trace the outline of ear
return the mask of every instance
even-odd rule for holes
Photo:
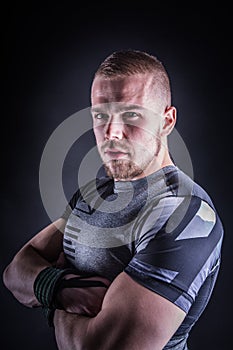
[[[171,107],[167,107],[163,115],[163,119],[161,133],[162,136],[166,136],[170,134],[172,131],[175,125],[177,117],[177,112],[175,107],[173,106],[169,106]]]

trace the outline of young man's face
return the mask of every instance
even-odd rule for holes
[[[161,136],[162,126],[164,119],[164,112],[155,97],[155,93],[151,87],[151,75],[147,74],[111,79],[100,77],[95,78],[92,87],[92,104],[93,126],[98,149],[108,174],[117,180],[125,180],[136,179],[146,176],[159,168],[159,157],[163,152],[163,148]]]

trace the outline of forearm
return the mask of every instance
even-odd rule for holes
[[[125,350],[129,348],[120,345],[119,341],[121,341],[121,336],[124,336],[122,332],[119,332],[120,327],[118,325],[122,323],[122,314],[120,317],[116,316],[113,320],[106,310],[101,310],[97,316],[93,317],[89,317],[78,315],[68,313],[62,310],[56,310],[54,317],[55,334],[57,345],[59,350],[65,350],[69,349],[76,350],[103,350],[120,349]]]
[[[34,295],[33,289],[33,285],[36,277],[42,269],[49,266],[58,259],[59,255],[62,250],[62,243],[63,235],[61,232],[65,223],[63,219],[58,219],[57,221],[49,225],[41,231],[22,247],[4,271],[3,276],[3,280],[5,285],[13,294],[17,300],[26,306],[32,307],[38,305],[38,301]]]
[[[51,264],[45,259],[29,244],[20,250],[16,255],[12,261],[7,267],[4,272],[3,276],[3,280],[6,287],[11,291],[14,296],[18,301],[26,306],[32,307],[40,305],[34,294],[33,285],[36,277],[40,271]]]
[[[59,350],[65,350],[69,349],[76,350],[108,350],[117,349],[126,350],[131,349],[138,350],[142,349],[149,350],[154,350],[154,348],[144,347],[140,344],[138,345],[137,335],[141,332],[138,330],[132,338],[134,324],[132,321],[132,316],[125,315],[121,312],[112,312],[107,308],[101,310],[97,316],[93,317],[80,316],[78,315],[68,313],[62,310],[56,310],[54,317],[55,335],[57,344]],[[156,350],[160,350],[163,348],[155,348]]]
[[[65,350],[69,349],[78,350],[101,350],[120,349],[125,350],[130,348],[125,342],[124,346],[121,342],[122,337],[124,338],[125,330],[130,328],[131,323],[129,321],[128,317],[122,317],[122,312],[118,312],[118,308],[115,302],[115,297],[110,291],[112,288],[112,283],[109,287],[107,292],[103,299],[102,306],[98,313],[95,317],[91,317],[84,315],[72,314],[63,310],[55,310],[53,321],[57,345],[59,350]]]
[[[88,325],[91,319],[90,317],[82,316],[75,314],[68,313],[62,310],[56,310],[54,317],[55,334],[57,345],[59,350],[75,349],[76,350],[83,349],[83,345],[85,340],[85,336],[87,333]]]
[[[139,350],[139,349],[134,343],[134,347],[127,343],[126,338],[131,329],[131,324],[128,320],[128,317],[123,317],[122,313],[115,312],[113,313],[107,308],[102,309],[95,317],[90,317],[68,313],[62,310],[56,310],[54,316],[55,337],[59,350],[65,350],[69,349],[78,350],[107,350],[118,349],[125,350],[132,348]]]

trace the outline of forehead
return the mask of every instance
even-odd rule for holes
[[[109,78],[104,78],[100,76],[96,77],[93,82],[92,87],[91,95],[92,105],[100,104],[105,103],[116,102],[129,103],[137,105],[143,105],[145,98],[148,98],[148,94],[152,90],[148,88],[151,84],[152,77],[151,74],[140,74],[136,75],[123,77],[118,77],[113,79]]]

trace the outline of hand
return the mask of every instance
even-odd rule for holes
[[[80,287],[82,288],[73,287],[65,288],[58,292],[56,297],[57,302],[61,307],[63,309],[68,312],[86,316],[91,317],[96,316],[101,309],[102,303],[106,292],[111,282],[107,279],[103,277],[97,276],[92,277],[88,277],[81,280],[93,281],[100,281],[104,283],[107,287]],[[64,279],[68,280],[72,278],[77,278],[77,275],[69,274],[64,277]]]
[[[58,292],[56,299],[61,308],[68,312],[87,316],[92,317],[96,316],[101,309],[102,303],[107,289],[111,283],[108,279],[98,276],[83,278],[83,280],[89,280],[100,281],[104,283],[107,287],[98,287],[72,288],[65,288]],[[64,252],[61,252],[56,262],[56,268],[65,268],[69,266],[69,264],[66,259]],[[64,277],[66,279],[76,278],[79,276],[75,274],[69,274]]]

